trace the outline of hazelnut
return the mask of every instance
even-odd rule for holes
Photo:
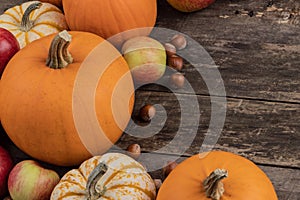
[[[173,56],[169,56],[168,59],[168,66],[172,68],[177,70],[181,70],[183,66],[183,59],[180,57],[176,55],[171,55]]]
[[[127,151],[129,156],[135,159],[138,159],[141,153],[141,148],[139,144],[132,144],[127,147]]]
[[[142,120],[146,122],[152,121],[150,120],[155,116],[156,110],[154,106],[149,104],[148,105],[144,105],[140,110],[139,115]]]
[[[173,36],[170,42],[172,44],[176,47],[177,50],[181,50],[185,48],[187,46],[187,42],[185,36],[184,36],[181,34],[177,34]]]
[[[162,180],[160,179],[153,179],[154,183],[156,187],[156,190],[160,190],[158,189],[160,188],[162,184]]]
[[[179,89],[184,87],[185,82],[185,78],[183,74],[178,72],[173,74],[172,74],[170,78],[171,85],[175,88]]]
[[[166,52],[167,56],[171,56],[175,54],[176,54],[176,48],[173,44],[169,43],[165,43],[164,45]]]
[[[175,169],[178,164],[175,162],[171,162],[169,161],[166,166],[162,169],[163,177],[166,178],[171,172],[171,171]]]

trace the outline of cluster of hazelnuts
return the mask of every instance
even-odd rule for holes
[[[171,38],[170,42],[165,43],[164,46],[166,50],[167,58],[167,62],[168,66],[178,71],[178,72],[174,73],[171,75],[170,79],[172,87],[177,88],[181,88],[184,86],[185,80],[185,79],[182,73],[179,72],[183,67],[183,58],[177,55],[177,51],[184,49],[187,45],[187,41],[183,34],[176,34]]]

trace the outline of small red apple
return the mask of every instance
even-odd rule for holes
[[[4,70],[4,69],[9,61],[15,54],[17,52],[21,49],[17,40],[13,34],[7,30],[3,28],[0,28],[0,78],[2,74]]]
[[[192,12],[200,10],[205,8],[212,4],[216,0],[167,0],[168,3],[173,7],[178,10],[182,12]]]
[[[25,160],[20,162],[16,165],[14,167],[11,171],[9,175],[8,182],[8,188],[11,198],[15,200],[46,200],[50,199],[51,194],[54,188],[58,183],[60,179],[58,174],[52,170],[43,168],[38,162],[31,160]]]
[[[0,198],[5,196],[4,195],[7,193],[7,182],[8,176],[13,166],[12,158],[11,157],[7,150],[0,146]]]

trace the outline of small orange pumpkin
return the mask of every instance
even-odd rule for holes
[[[70,30],[81,31],[86,31],[94,33],[106,39],[116,34],[129,30],[139,28],[148,27],[152,27],[155,25],[157,14],[157,4],[156,0],[130,0],[126,1],[122,0],[83,0],[63,0],[63,6],[64,10],[66,19],[69,26]],[[133,34],[140,35],[145,35],[149,34],[151,30],[149,32],[148,28],[147,30],[139,31]]]
[[[181,200],[185,199],[192,200],[263,200],[277,200],[277,196],[271,182],[263,171],[252,162],[245,158],[228,152],[216,151],[207,153],[203,153],[191,157],[179,164],[166,178],[158,192],[157,200]]]
[[[2,125],[10,138],[19,148],[34,158],[53,164],[65,166],[75,165],[80,163],[93,155],[104,153],[118,140],[130,119],[134,101],[134,88],[128,65],[120,53],[109,43],[95,34],[84,32],[68,32],[64,31],[56,36],[50,35],[33,42],[16,54],[7,66],[1,80],[0,112]],[[102,75],[97,74],[100,69]],[[86,114],[91,111],[92,115]]]

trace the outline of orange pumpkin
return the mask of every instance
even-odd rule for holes
[[[84,0],[86,1],[78,0],[63,0],[63,6],[64,10],[66,19],[70,29],[77,31],[86,31],[94,33],[106,39],[114,35],[128,30],[145,27],[152,27],[155,25],[157,14],[157,5],[156,0],[132,0],[128,1],[120,0]],[[145,30],[134,33],[134,36],[141,35],[146,35],[150,33],[150,30]],[[121,39],[128,39],[126,35]]]
[[[96,35],[85,32],[69,32],[63,31],[55,37],[52,35],[35,41],[17,53],[7,66],[1,80],[0,112],[2,125],[10,138],[19,148],[34,158],[57,165],[67,166],[79,164],[93,155],[104,153],[118,140],[126,127],[132,112],[134,100],[134,88],[128,65],[119,52],[108,42]]]
[[[158,193],[157,200],[181,200],[185,199],[194,200],[255,200],[278,200],[272,184],[264,172],[248,159],[228,152],[216,151],[212,152],[199,154],[191,157],[179,164],[168,176],[163,183]]]
[[[44,2],[52,4],[60,8],[62,8],[62,0],[41,0],[39,1]]]

